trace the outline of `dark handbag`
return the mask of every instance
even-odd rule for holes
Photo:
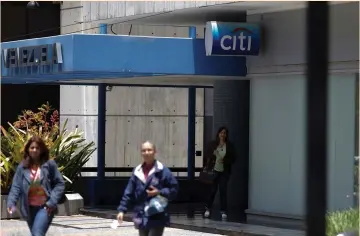
[[[216,176],[214,171],[213,170],[209,170],[205,169],[201,172],[200,171],[199,180],[200,182],[208,184],[212,184],[213,183]]]

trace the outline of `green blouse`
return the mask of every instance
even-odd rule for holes
[[[216,150],[215,149],[214,154],[216,156],[215,167],[214,165],[214,170],[219,172],[223,172],[224,170],[223,158],[225,157],[226,153],[226,145],[225,143],[222,147],[218,146]]]

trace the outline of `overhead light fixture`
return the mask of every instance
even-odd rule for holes
[[[40,5],[39,4],[37,1],[29,1],[27,5],[27,8],[30,9],[35,9],[39,8]]]

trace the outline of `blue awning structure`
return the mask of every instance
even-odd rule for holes
[[[1,67],[1,84],[49,83],[54,83],[84,81],[99,81],[111,79],[115,81],[124,78],[146,77],[151,80],[162,77],[181,76],[188,78],[192,76],[241,77],[246,75],[246,57],[222,57],[206,56],[204,39],[157,37],[109,35],[73,34],[1,43],[2,54]]]

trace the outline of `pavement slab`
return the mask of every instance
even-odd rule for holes
[[[80,215],[75,216],[55,217],[51,226],[46,236],[119,236],[123,235],[130,236],[138,236],[138,231],[134,227],[132,222],[124,222],[116,229],[109,228],[112,221],[111,219],[106,219]],[[25,221],[19,220],[1,220],[1,225],[0,236],[31,236],[29,230]],[[165,231],[164,236],[217,236],[222,234],[203,233],[187,230],[171,228],[166,228]]]
[[[186,214],[171,214],[171,227],[174,228],[194,231],[215,234],[221,235],[242,236],[305,236],[305,232],[300,230],[294,230],[279,228],[269,227],[257,225],[246,224],[235,222],[213,220],[209,219],[204,219],[200,214],[191,219],[187,218]],[[113,210],[92,208],[85,209],[81,209],[81,213],[85,215],[94,216],[111,219],[115,219],[117,212]],[[131,213],[124,216],[125,220],[131,221]]]

